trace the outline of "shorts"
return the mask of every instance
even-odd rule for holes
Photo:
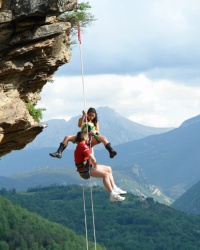
[[[93,136],[98,143],[100,143],[100,141],[98,139],[98,134],[96,134],[98,133],[94,134],[94,136]]]

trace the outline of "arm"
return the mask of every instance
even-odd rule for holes
[[[78,127],[81,127],[83,123],[85,118],[87,115],[88,114],[84,111],[81,113],[83,113],[81,118],[79,119],[78,123]]]
[[[97,167],[97,163],[96,158],[92,155],[94,154],[89,154],[88,156],[92,163],[95,169]]]

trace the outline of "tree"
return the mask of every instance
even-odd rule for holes
[[[92,24],[96,19],[95,19],[94,15],[87,11],[92,8],[91,7],[89,4],[89,2],[84,3],[83,1],[82,3],[78,4],[76,9],[72,11],[68,11],[63,14],[60,16],[58,18],[59,21],[68,22],[72,23],[71,24],[71,34],[72,38],[71,41],[71,45],[73,45],[77,43],[74,38],[77,35],[78,31],[78,23],[80,23],[82,28],[85,28]]]

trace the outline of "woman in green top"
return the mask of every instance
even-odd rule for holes
[[[110,144],[105,136],[100,135],[99,129],[98,116],[96,110],[93,108],[89,108],[87,112],[87,113],[83,111],[82,117],[79,119],[78,123],[78,127],[82,128],[81,129],[81,131],[85,131],[88,132],[88,133],[91,138],[91,147],[92,147],[102,142],[107,150],[109,151],[110,157],[111,158],[112,158],[118,153],[112,149],[111,144]],[[55,153],[50,153],[49,155],[53,157],[62,158],[62,154],[63,150],[67,147],[69,141],[74,143],[78,142],[76,140],[76,135],[67,135],[61,143],[58,149]]]

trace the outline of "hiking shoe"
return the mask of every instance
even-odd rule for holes
[[[112,151],[111,153],[110,151],[110,158],[115,158],[113,157],[118,154],[117,153],[116,151]]]
[[[120,202],[126,199],[124,198],[126,197],[121,197],[119,194],[115,193],[113,194],[111,194],[110,197],[110,201],[113,202]]]
[[[121,194],[126,194],[128,192],[126,191],[125,191],[117,187],[116,187],[112,189],[114,190],[113,191],[118,194],[120,195]]]
[[[60,152],[56,152],[54,153],[49,153],[49,155],[53,157],[62,158],[62,153]]]

